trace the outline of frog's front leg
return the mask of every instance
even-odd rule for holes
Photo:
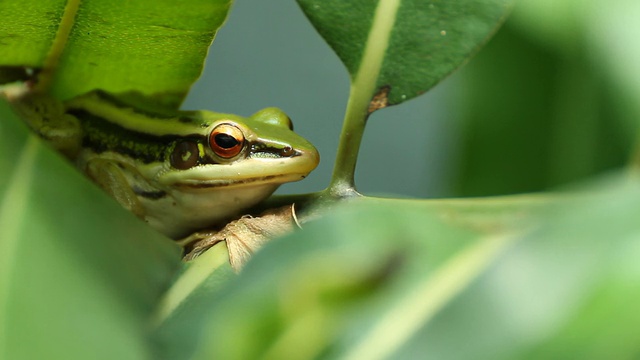
[[[73,116],[65,113],[64,105],[56,99],[50,96],[42,94],[29,94],[11,101],[12,108],[20,116],[29,127],[54,148],[62,153],[70,159],[74,159],[81,148],[82,132],[80,121]]]
[[[124,207],[140,218],[144,218],[145,214],[144,208],[130,185],[124,172],[124,167],[129,165],[122,164],[110,159],[98,158],[94,158],[87,161],[84,168],[85,172],[88,176],[111,196],[115,199]]]

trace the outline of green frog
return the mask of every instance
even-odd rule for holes
[[[99,185],[121,204],[154,228],[172,238],[178,239],[197,231],[226,221],[269,197],[281,184],[304,179],[319,163],[319,154],[312,144],[294,132],[292,122],[284,112],[276,108],[266,108],[246,118],[235,115],[205,111],[180,111],[156,112],[133,105],[105,92],[95,91],[61,103],[45,96],[32,95],[13,104],[15,108],[36,132],[73,161],[80,170]]]

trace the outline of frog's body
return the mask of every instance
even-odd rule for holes
[[[280,184],[302,179],[317,166],[319,159],[317,151],[310,143],[293,132],[290,119],[281,111],[272,107],[262,110],[248,118],[206,111],[176,111],[170,114],[158,114],[142,111],[101,92],[92,92],[64,103],[63,116],[48,116],[49,120],[32,122],[34,128],[75,161],[78,167],[122,204],[155,228],[170,237],[177,238],[228,219],[268,197]],[[64,119],[62,126],[68,129],[69,137],[58,136],[62,132],[54,118]],[[52,112],[40,109],[35,112]]]

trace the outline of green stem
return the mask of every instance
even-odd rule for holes
[[[354,176],[358,154],[367,118],[370,113],[369,109],[370,101],[377,90],[376,86],[387,48],[389,44],[391,32],[395,23],[397,11],[400,5],[401,0],[380,0],[377,5],[362,56],[362,60],[356,74],[352,79],[350,95],[342,130],[334,169],[331,182],[328,190],[331,195],[340,197],[356,194]]]
[[[359,96],[352,85],[351,96],[348,103],[337,152],[336,160],[330,185],[328,190],[335,195],[346,194],[350,189],[355,190],[355,181],[354,177],[358,154],[364,131],[366,120],[368,115],[366,111],[369,101],[368,97]]]

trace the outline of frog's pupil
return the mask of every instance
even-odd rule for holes
[[[238,140],[232,136],[227,134],[218,134],[216,135],[215,136],[215,143],[221,148],[225,149],[229,149],[234,147],[238,145]]]

